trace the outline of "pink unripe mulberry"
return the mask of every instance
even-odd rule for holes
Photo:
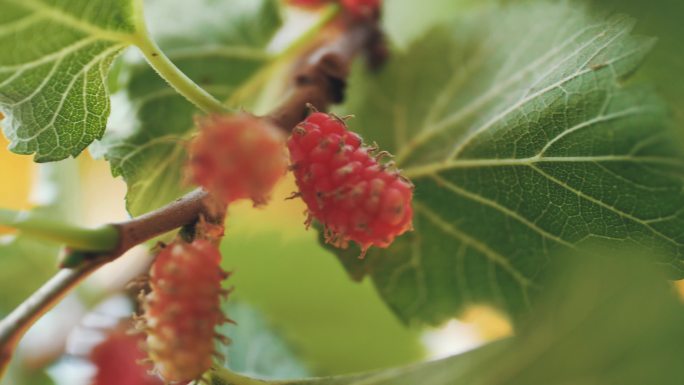
[[[316,219],[325,226],[326,240],[339,247],[346,247],[349,240],[359,244],[364,253],[371,246],[388,247],[396,237],[412,228],[412,185],[395,170],[378,162],[378,158],[386,153],[373,154],[376,150],[364,146],[360,137],[347,129],[345,123],[337,117],[322,113],[313,113],[295,128],[288,142],[292,165],[301,196],[308,208],[310,218]]]
[[[151,292],[144,297],[143,306],[147,335],[146,343],[149,356],[155,364],[155,370],[167,381],[178,382],[196,379],[211,367],[214,350],[214,342],[217,336],[215,330],[216,326],[228,320],[220,311],[220,302],[223,292],[221,282],[227,275],[219,266],[221,257],[217,247],[210,241],[198,239],[191,243],[177,241],[162,249],[157,256],[150,273],[150,282]]]
[[[244,113],[233,115],[215,115],[198,119],[200,133],[192,143],[190,149],[189,173],[193,182],[202,186],[228,203],[241,199],[252,199],[255,204],[263,204],[267,201],[274,186],[287,171],[287,153],[285,147],[285,134],[266,120]]]

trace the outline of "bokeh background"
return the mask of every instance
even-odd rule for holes
[[[310,374],[316,375],[337,374],[387,367],[457,353],[512,333],[510,322],[493,310],[485,307],[471,308],[458,319],[440,327],[427,329],[401,323],[381,301],[370,282],[353,283],[334,256],[318,246],[315,231],[304,229],[304,205],[298,200],[284,200],[296,188],[289,177],[278,186],[271,204],[261,209],[253,209],[249,203],[240,204],[230,209],[226,237],[222,247],[225,269],[235,272],[228,283],[236,288],[230,300],[248,307],[261,320],[252,322],[249,314],[244,320],[253,327],[250,341],[275,334],[299,360],[297,365],[284,364],[283,375]],[[83,347],[97,340],[97,326],[86,320],[94,309],[106,318],[114,318],[132,312],[131,304],[121,294],[132,273],[143,271],[150,258],[144,248],[137,248],[92,277],[78,290],[34,327],[22,342],[10,373],[1,385],[64,384],[77,385],[87,382],[92,369],[88,366]],[[65,219],[89,226],[124,220],[128,217],[124,207],[125,185],[121,179],[112,177],[106,162],[94,159],[86,152],[77,159],[51,164],[34,165],[30,157],[9,153],[6,139],[0,136],[0,208],[26,210],[57,203],[55,210]],[[639,75],[650,80],[669,101],[678,122],[684,122],[684,82],[681,78],[684,67],[684,3],[680,0],[596,0],[589,3],[598,11],[623,12],[638,18],[637,32],[661,39]],[[39,249],[24,247],[25,240],[7,228],[0,228],[0,316],[6,314],[56,271],[56,248],[49,244]],[[236,349],[258,356],[278,345],[266,337],[265,342],[246,343],[238,337]],[[245,369],[254,369],[255,363],[238,362]]]

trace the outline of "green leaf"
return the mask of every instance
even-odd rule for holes
[[[22,154],[35,154],[35,160],[41,162],[58,160],[77,155],[94,140],[103,136],[110,108],[106,84],[107,73],[112,61],[125,47],[133,42],[136,29],[132,0],[93,1],[89,0],[0,0],[0,91],[0,110],[8,117],[3,123],[4,132],[11,142],[10,150]]]
[[[587,16],[581,7],[566,4],[536,3],[509,6],[462,16],[452,28],[435,31],[404,54],[397,54],[378,77],[357,71],[350,81],[350,99],[344,111],[358,116],[349,125],[397,156],[398,165],[415,184],[415,231],[399,238],[391,248],[371,250],[364,262],[354,258],[358,250],[337,253],[357,276],[370,275],[389,306],[404,320],[437,323],[456,315],[469,304],[486,302],[517,316],[523,313],[540,287],[539,281],[555,251],[574,248],[593,238],[649,247],[664,256],[656,260],[677,277],[682,277],[684,203],[683,162],[664,107],[650,89],[625,83],[652,46],[654,40],[629,35],[634,22],[623,15],[601,20]]]
[[[28,365],[23,365],[15,360],[13,361],[4,377],[0,381],[0,385],[55,385],[55,381],[44,370],[26,367]]]
[[[383,2],[382,25],[392,43],[402,50],[407,49],[411,43],[424,35],[435,26],[452,19],[461,12],[471,12],[470,7],[475,6],[489,5],[496,0],[433,0],[420,3],[420,11],[417,12],[416,2],[412,0],[388,0]]]
[[[218,344],[217,351],[226,357],[219,364],[230,369],[253,376],[264,378],[300,378],[309,375],[307,368],[297,357],[294,350],[283,336],[268,323],[263,314],[245,303],[237,302],[230,302],[223,305],[223,312],[235,321],[237,325],[225,324],[218,329],[219,333],[227,336],[232,340],[230,345]]]
[[[148,66],[140,62],[133,64],[128,74],[130,78],[122,91],[114,96],[120,102],[115,108],[108,132],[102,142],[91,148],[96,156],[104,155],[110,162],[113,174],[123,176],[128,185],[127,208],[131,214],[138,215],[164,205],[177,198],[190,189],[184,178],[187,140],[193,132],[193,117],[197,112],[194,106],[177,94]],[[150,2],[146,12],[149,16],[153,36],[159,39],[161,46],[177,66],[198,84],[218,97],[226,99],[241,83],[270,60],[264,48],[280,24],[276,1],[266,0],[237,0],[223,1],[207,0],[192,2],[179,0],[171,3],[167,1]],[[182,14],[181,23],[177,16]]]
[[[669,385],[680,384],[684,371],[681,362],[684,357],[684,346],[680,343],[683,338],[684,307],[673,291],[653,265],[641,258],[622,250],[610,257],[599,254],[564,255],[563,263],[554,266],[554,287],[546,293],[532,314],[530,322],[513,338],[496,342],[478,349],[442,360],[370,373],[326,378],[276,382],[281,385],[494,385],[564,384],[583,385],[607,384],[638,385],[648,384]],[[230,373],[213,373],[213,385],[233,384],[237,385],[268,384],[245,379]]]
[[[677,114],[679,128],[684,127],[684,82],[672,80],[681,75],[681,70],[684,66],[684,43],[681,38],[684,34],[684,23],[681,23],[681,15],[684,15],[684,2],[677,0],[656,0],[655,2],[646,4],[639,0],[594,0],[590,2],[598,9],[616,10],[634,15],[639,19],[637,30],[641,33],[652,35],[658,38],[657,44],[640,72],[639,76],[653,81],[659,92],[665,96],[670,106]]]

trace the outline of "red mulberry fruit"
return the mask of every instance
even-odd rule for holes
[[[342,4],[345,11],[354,16],[362,18],[372,18],[377,16],[380,12],[381,0],[288,0],[287,3],[296,6],[306,8],[317,8],[329,3],[337,2]]]
[[[371,246],[388,247],[395,238],[410,229],[412,220],[412,185],[396,171],[378,162],[379,154],[373,157],[373,150],[364,146],[360,137],[347,129],[345,123],[337,117],[322,113],[313,113],[295,128],[288,142],[292,165],[301,196],[308,208],[310,221],[313,216],[326,227],[326,239],[335,246],[345,247],[350,240],[359,243],[363,253]]]
[[[255,204],[265,204],[273,187],[287,171],[287,154],[285,148],[285,136],[282,131],[265,120],[242,112],[236,115],[216,115],[199,119],[200,135],[191,143],[190,154],[189,173],[193,182],[202,186],[228,203],[241,199],[252,199]]]
[[[142,366],[137,362],[146,359],[146,354],[140,349],[139,345],[145,338],[140,334],[132,335],[126,331],[127,327],[120,327],[110,332],[103,341],[96,346],[90,354],[90,359],[96,368],[96,373],[91,383],[93,385],[118,385],[122,384],[133,385],[163,385],[161,378],[148,374],[148,367]]]
[[[222,292],[221,281],[228,275],[219,268],[221,256],[215,245],[207,240],[199,239],[191,243],[177,241],[161,250],[151,268],[150,279],[151,292],[143,300],[144,317],[147,334],[147,349],[150,357],[155,364],[155,370],[168,381],[175,382],[192,380],[197,378],[211,367],[214,351],[215,327],[227,320],[220,311],[220,303]]]
[[[374,17],[379,14],[381,5],[381,0],[341,0],[343,7],[350,13],[358,17],[364,17],[369,18]]]

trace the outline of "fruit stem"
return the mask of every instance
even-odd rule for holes
[[[293,81],[287,96],[267,117],[274,124],[289,132],[308,115],[310,105],[323,112],[332,104],[343,102],[346,84],[346,79],[349,74],[354,59],[360,54],[368,51],[372,44],[376,43],[380,32],[377,26],[373,23],[341,19],[345,24],[341,27],[343,32],[336,35],[314,50],[305,54],[292,77]]]
[[[144,32],[136,36],[134,43],[140,50],[151,67],[173,88],[181,95],[205,113],[218,113],[225,112],[226,108],[215,98],[205,90],[198,85],[177,67],[161,50],[153,39],[151,39],[148,33]]]
[[[69,247],[79,250],[97,252],[105,252],[114,250],[118,246],[120,235],[118,229],[112,225],[106,225],[96,228],[84,228],[71,225],[63,222],[57,221],[27,212],[15,211],[4,209],[0,209],[0,225],[11,227],[21,231],[32,236],[46,240],[64,244]]]

